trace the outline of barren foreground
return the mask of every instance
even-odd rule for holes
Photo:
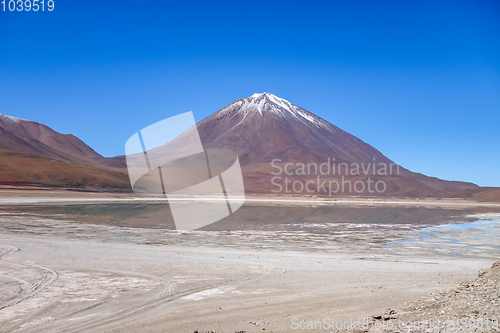
[[[478,269],[487,267],[489,263],[479,261],[411,260],[364,260],[347,255],[335,256],[318,253],[245,250],[218,248],[139,245],[38,237],[4,236],[0,239],[4,249],[20,248],[2,256],[2,305],[10,305],[0,311],[2,332],[22,331],[27,332],[90,331],[109,332],[154,332],[233,331],[260,332],[263,328],[272,332],[290,332],[292,319],[305,320],[330,318],[341,321],[368,317],[389,307],[398,307],[408,299],[449,288],[476,275]],[[39,282],[53,282],[42,289]]]
[[[402,309],[406,301],[445,291],[477,276],[478,270],[490,267],[498,248],[498,243],[483,244],[481,240],[471,249],[458,246],[453,248],[437,238],[428,243],[408,225],[395,224],[375,225],[344,223],[324,223],[322,215],[315,216],[316,223],[276,225],[276,230],[260,224],[256,231],[244,225],[228,230],[216,225],[214,230],[180,233],[144,223],[140,228],[128,226],[122,219],[119,225],[109,222],[109,211],[99,212],[74,218],[35,207],[38,213],[3,210],[0,215],[0,332],[7,332],[255,332],[335,332],[341,323],[365,321],[388,308]],[[426,235],[436,232],[460,245],[468,242],[466,233],[457,233],[452,229],[431,229],[423,230]],[[474,226],[488,235],[499,230],[497,224]],[[153,218],[158,211],[144,209],[144,216],[135,216],[135,221],[142,221],[146,215]],[[348,217],[354,212],[347,208],[335,214]],[[363,218],[372,211],[353,210]],[[307,324],[322,322],[311,331]],[[407,233],[409,238],[404,242],[398,242]],[[275,211],[258,209],[267,214]],[[253,215],[251,208],[244,214]]]

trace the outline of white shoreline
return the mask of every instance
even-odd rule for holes
[[[385,200],[383,201],[375,199],[371,200],[334,200],[280,199],[251,198],[246,198],[243,202],[268,203],[308,204],[335,205],[415,205],[423,206],[427,205],[436,206],[453,206],[476,207],[500,207],[500,203],[466,202],[434,201],[429,201]],[[138,197],[136,198],[108,198],[104,197],[98,198],[82,198],[26,197],[5,197],[0,199],[0,206],[16,204],[51,203],[110,203],[149,202],[153,203],[162,202],[169,203],[169,201],[188,202],[202,202],[225,201],[225,199],[213,198],[209,197],[203,198],[165,198]],[[241,202],[241,199],[234,201]]]

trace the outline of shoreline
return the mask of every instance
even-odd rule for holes
[[[141,197],[134,194],[104,193],[64,191],[50,189],[46,191],[42,190],[24,190],[0,189],[0,206],[42,204],[49,204],[53,203],[64,204],[120,203],[149,203],[154,204],[168,203],[168,201],[189,202],[195,201],[202,202],[221,201],[221,199],[208,196],[203,198],[179,197]],[[249,204],[280,205],[343,205],[364,206],[368,205],[405,206],[420,206],[449,207],[453,208],[460,207],[479,207],[500,208],[500,203],[490,202],[483,202],[470,199],[442,198],[444,199],[428,198],[423,199],[413,198],[385,198],[363,197],[340,197],[332,198],[307,195],[302,196],[294,195],[287,196],[283,195],[247,194],[244,201]]]

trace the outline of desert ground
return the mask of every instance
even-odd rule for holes
[[[499,205],[462,200],[434,201],[430,200],[386,199],[375,203],[364,200],[339,200],[334,204],[348,206],[340,212],[350,218],[359,212],[361,221],[371,214],[366,206],[382,205],[388,209],[377,211],[385,219],[401,205],[407,210],[424,209],[418,213],[426,218],[426,223],[419,225],[399,223],[413,214],[394,217],[394,223],[326,223],[322,214],[315,223],[302,224],[291,221],[281,224],[235,225],[234,221],[191,232],[177,232],[168,225],[149,223],[159,219],[161,210],[145,208],[142,215],[112,219],[118,213],[94,209],[71,213],[92,203],[113,203],[128,205],[138,202],[133,196],[33,190],[13,192],[6,188],[0,194],[0,332],[310,332],[336,332],[344,329],[334,327],[309,329],[306,325],[311,322],[341,323],[373,320],[390,308],[399,314],[412,301],[453,290],[464,281],[474,281],[479,270],[489,268],[499,258],[498,224],[476,222],[498,218]],[[331,205],[320,198],[281,198],[277,199],[250,197],[242,216],[247,219],[257,211],[272,212],[274,218],[293,205],[296,216],[306,207],[321,212],[322,205]],[[475,243],[469,245],[472,228],[464,233],[428,218],[426,206],[447,218],[463,211],[477,231],[473,236]]]

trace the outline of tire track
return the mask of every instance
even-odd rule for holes
[[[188,289],[176,292],[175,282],[170,281],[162,290],[146,301],[131,308],[109,314],[100,314],[98,318],[89,318],[89,320],[65,327],[57,330],[57,332],[99,331],[107,325],[125,318],[131,321],[131,317],[136,316],[157,306],[169,303],[184,297],[201,292],[210,290],[216,288],[231,286],[239,286],[261,279],[279,275],[285,274],[286,270],[276,266],[264,264],[258,264],[263,267],[271,268],[271,272],[266,272],[253,277],[232,280],[222,283],[215,283],[195,288]]]
[[[0,303],[0,310],[10,306],[12,306],[35,296],[46,287],[55,282],[59,275],[53,270],[49,268],[32,264],[24,264],[7,261],[3,259],[4,256],[20,250],[19,248],[11,246],[2,246],[2,248],[7,249],[0,252],[0,265],[13,270],[26,269],[39,271],[43,277],[42,279],[35,282],[30,281],[8,274],[0,274],[4,277],[18,282],[22,286],[21,289],[26,290],[15,297],[4,302]]]

